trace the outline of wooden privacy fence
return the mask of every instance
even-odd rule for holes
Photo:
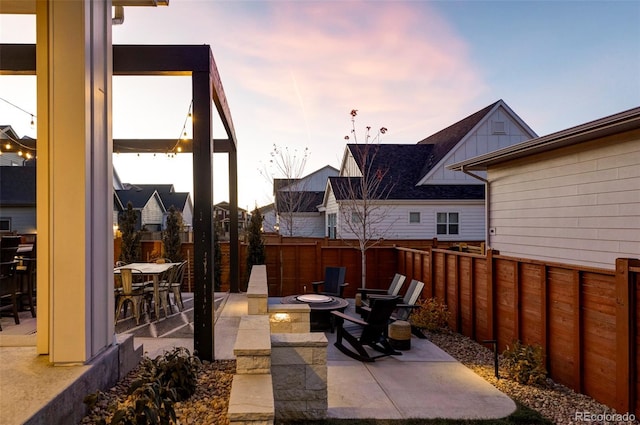
[[[434,249],[425,251],[397,248],[397,271],[425,282],[424,297],[436,297],[445,302],[451,312],[450,325],[453,329],[480,342],[495,339],[501,351],[515,339],[527,344],[540,344],[545,351],[547,371],[554,380],[610,406],[622,413],[630,412],[640,415],[640,354],[637,347],[640,342],[640,287],[638,283],[640,271],[640,259],[617,259],[614,271],[501,256],[497,251],[489,251],[486,256]]]
[[[345,297],[355,297],[356,289],[361,286],[361,266],[360,251],[349,246],[326,246],[315,243],[285,243],[281,244],[266,245],[266,260],[269,291],[269,296],[284,296],[314,291],[311,282],[323,280],[325,266],[346,266],[346,276],[345,281],[350,284],[345,289]],[[383,287],[390,282],[395,272],[395,248],[391,246],[371,247],[367,252],[367,287]]]

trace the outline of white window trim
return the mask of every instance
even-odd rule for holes
[[[461,235],[461,221],[462,215],[460,211],[454,211],[436,211],[435,216],[436,236],[441,237],[446,237],[448,236],[453,237],[457,237]],[[438,221],[438,214],[443,213],[447,215],[446,228],[446,233],[438,233],[438,225],[440,224]],[[451,214],[455,212],[458,216],[457,227],[458,225],[458,233],[449,233],[451,223],[449,220],[449,214]]]
[[[408,214],[408,223],[411,225],[416,225],[421,224],[422,220],[422,216],[421,212],[417,211],[409,211]],[[418,221],[411,221],[411,215],[413,214],[417,214]]]

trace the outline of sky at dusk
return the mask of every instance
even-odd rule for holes
[[[210,44],[229,104],[238,140],[239,182],[239,207],[251,209],[271,202],[272,187],[259,171],[266,167],[274,144],[301,152],[310,149],[305,174],[329,164],[338,169],[351,126],[350,109],[358,109],[356,136],[363,137],[365,126],[388,128],[382,143],[415,143],[501,98],[540,136],[640,106],[640,1],[624,1],[257,1],[171,0],[168,8],[125,7],[125,24],[113,27],[113,44]],[[113,77],[113,138],[179,138],[191,102],[191,85],[189,77]],[[183,153],[177,156],[114,154],[114,166],[124,183],[173,183],[178,191],[192,191],[191,156]],[[0,76],[0,97],[36,114],[35,77]],[[35,41],[34,16],[0,16],[0,43],[31,43]],[[11,124],[20,136],[37,137],[29,125],[30,116],[0,101],[0,124]],[[226,154],[215,154],[214,202],[228,200]],[[214,137],[225,137],[224,130],[214,119]]]

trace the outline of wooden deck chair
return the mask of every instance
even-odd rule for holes
[[[337,311],[332,311],[331,314],[335,316],[337,328],[337,332],[335,346],[343,353],[357,360],[365,362],[372,362],[381,357],[392,355],[400,355],[403,354],[393,349],[386,337],[387,329],[391,314],[395,308],[398,302],[398,297],[379,297],[372,301],[370,310],[366,320],[353,317]],[[377,355],[371,355],[365,347],[369,347],[381,353]],[[351,348],[347,347],[343,342],[343,340],[349,343]],[[353,324],[356,326],[351,326],[345,327],[345,325]]]
[[[392,281],[387,290],[381,289],[361,288],[357,288],[356,291],[361,294],[361,304],[366,307],[370,306],[369,295],[377,295],[398,296],[400,290],[405,282],[406,276],[396,273]],[[359,314],[361,309],[358,305],[356,308],[356,312]]]
[[[349,284],[344,282],[346,273],[346,267],[326,267],[324,281],[312,282],[315,293],[338,297],[342,298],[344,289]],[[322,291],[318,290],[321,285],[322,287]]]
[[[412,310],[412,309],[420,307],[415,304],[419,299],[422,293],[424,287],[424,283],[413,278],[405,294],[402,299],[398,304],[395,311],[392,315],[392,320],[407,320]]]
[[[422,293],[424,287],[424,283],[414,279],[410,284],[401,302],[396,306],[396,310],[392,313],[391,318],[392,321],[401,320],[408,321],[410,315],[413,310],[420,307],[420,305],[416,304]],[[422,339],[427,338],[418,327],[411,326],[411,330],[414,335]]]

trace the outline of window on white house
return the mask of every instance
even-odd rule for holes
[[[437,235],[459,235],[459,213],[455,212],[437,212]]]
[[[355,224],[359,224],[363,222],[362,221],[359,213],[357,212],[352,212],[351,217],[351,223]]]
[[[0,218],[0,232],[10,232],[11,230],[11,218]]]
[[[421,217],[420,212],[409,212],[409,223],[420,223],[421,221]]]
[[[327,215],[327,236],[331,239],[336,239],[337,237],[336,233],[337,225],[337,215],[336,213],[332,213]]]

